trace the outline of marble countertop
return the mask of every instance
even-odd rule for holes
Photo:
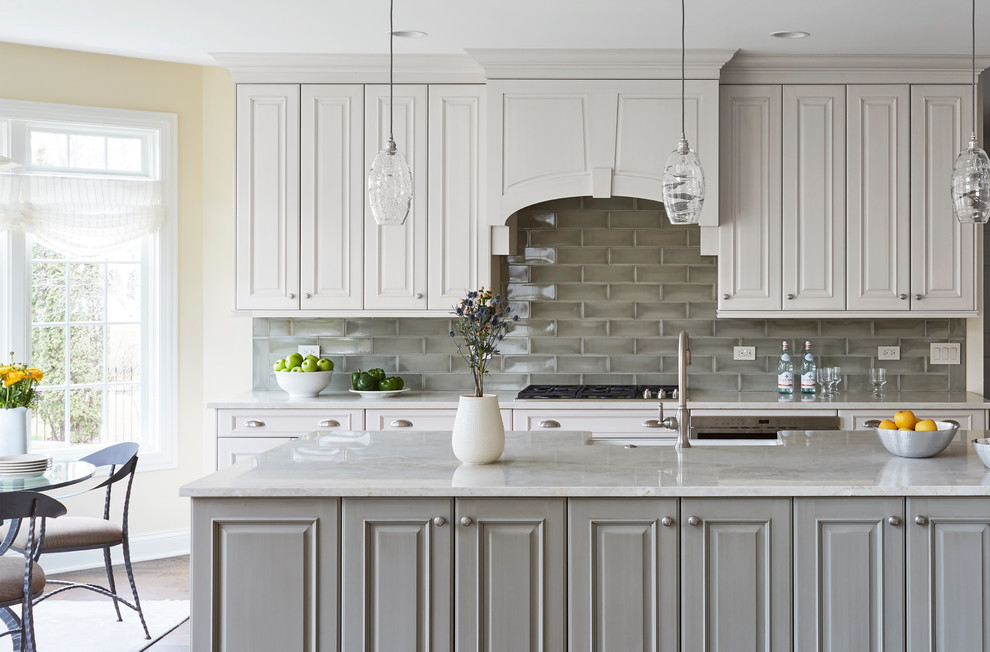
[[[481,466],[461,465],[451,453],[449,432],[362,432],[314,433],[275,448],[252,461],[246,461],[183,486],[179,494],[192,497],[269,497],[356,496],[401,497],[450,496],[516,497],[763,496],[990,496],[990,473],[973,451],[969,440],[990,435],[977,430],[961,432],[945,451],[929,459],[906,459],[889,454],[870,431],[802,431],[781,434],[781,446],[698,446],[679,451],[670,445],[640,445],[633,450],[591,438],[588,432],[507,432],[505,452],[497,463]]]
[[[690,409],[723,409],[727,408],[771,410],[782,409],[877,409],[884,410],[906,408],[914,410],[951,409],[990,409],[990,401],[978,394],[967,392],[887,392],[883,398],[873,398],[869,391],[845,391],[833,398],[792,396],[783,398],[774,392],[730,392],[693,391],[687,396]],[[282,390],[248,392],[224,400],[210,401],[207,408],[238,408],[259,409],[282,408],[349,408],[390,409],[399,407],[417,409],[453,408],[457,406],[459,392],[430,392],[415,390],[388,399],[374,398],[363,398],[349,392],[324,393],[315,398],[291,399]],[[651,408],[657,399],[609,400],[545,400],[541,399],[517,400],[514,392],[498,392],[500,407],[514,409],[589,409],[607,407],[638,407]],[[664,404],[676,404],[676,400],[665,399]]]

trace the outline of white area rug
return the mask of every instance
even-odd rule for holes
[[[38,605],[34,610],[38,652],[139,652],[152,642],[145,639],[137,612],[121,606],[122,621],[118,623],[111,600],[88,601],[48,600]],[[182,600],[167,600],[163,601],[142,601],[142,606],[153,641],[171,630],[189,616],[189,602]],[[6,652],[11,649],[10,637],[5,637],[0,640],[0,651]]]

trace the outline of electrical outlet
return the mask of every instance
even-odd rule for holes
[[[299,345],[298,348],[298,353],[305,357],[310,354],[320,358],[320,345]]]
[[[878,346],[878,360],[900,360],[900,346]]]
[[[960,343],[930,343],[930,364],[960,364],[961,351],[961,347]]]
[[[733,346],[733,360],[756,360],[756,346]]]

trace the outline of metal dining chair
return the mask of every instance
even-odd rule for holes
[[[6,625],[7,631],[0,633],[0,637],[11,636],[13,651],[34,652],[36,648],[33,615],[33,604],[43,592],[46,585],[46,575],[35,559],[40,537],[40,526],[36,526],[36,518],[52,519],[66,514],[66,507],[53,497],[30,491],[3,493],[0,499],[0,523],[10,521],[10,526],[0,545],[0,620]],[[24,529],[24,519],[28,520],[26,531],[23,536],[25,549],[23,554],[3,554],[11,549],[12,539]],[[18,604],[22,609],[19,617],[14,609]]]
[[[138,613],[147,640],[151,638],[140,603],[131,565],[128,535],[128,516],[130,495],[138,458],[138,443],[126,442],[109,446],[80,459],[97,467],[110,467],[109,477],[90,490],[106,487],[103,518],[68,516],[51,522],[41,521],[41,544],[34,558],[38,560],[38,555],[84,550],[103,549],[108,588],[90,584],[49,579],[49,584],[57,584],[61,587],[41,596],[35,603],[69,589],[82,588],[110,597],[113,601],[118,621],[122,620],[119,604],[123,604]],[[133,599],[133,604],[118,595],[112,567],[110,549],[115,546],[121,546],[126,571]],[[126,483],[120,524],[111,520],[111,496],[113,485],[125,479]],[[25,539],[21,534],[14,539],[13,549],[24,549]]]

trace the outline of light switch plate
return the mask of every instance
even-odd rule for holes
[[[884,361],[885,360],[900,360],[900,346],[878,346],[878,360]]]
[[[320,358],[320,345],[299,345],[298,348],[298,353],[304,357],[310,354]]]
[[[756,360],[756,346],[733,346],[733,360]]]
[[[930,343],[930,364],[960,364],[961,350],[961,343]]]

